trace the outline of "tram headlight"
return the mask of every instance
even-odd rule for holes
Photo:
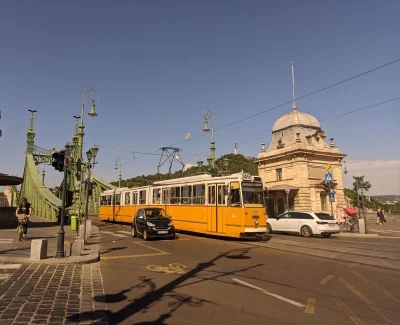
[[[259,222],[258,219],[255,219],[254,222],[256,226],[260,223]]]
[[[146,222],[147,226],[151,227],[155,227],[155,224],[154,224],[150,222]]]

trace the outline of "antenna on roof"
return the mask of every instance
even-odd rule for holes
[[[294,62],[292,62],[292,88],[293,104],[292,109],[295,110],[297,109],[295,101],[295,96],[294,81]]]

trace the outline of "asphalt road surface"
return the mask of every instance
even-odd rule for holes
[[[400,272],[287,252],[269,249],[267,242],[260,246],[253,243],[178,234],[176,240],[157,240],[145,241],[140,238],[131,238],[129,226],[99,222],[95,222],[100,228],[101,269],[108,311],[111,324],[147,324],[226,325],[241,324],[351,324],[400,324]],[[382,240],[339,238],[330,242],[335,245],[370,245],[372,250],[379,251]],[[327,242],[333,239],[290,237],[300,241]],[[395,250],[400,243],[396,238],[388,245]]]

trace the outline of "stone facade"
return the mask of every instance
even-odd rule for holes
[[[257,159],[259,174],[262,178],[265,186],[268,190],[268,198],[266,203],[268,216],[277,215],[289,210],[298,211],[320,211],[331,212],[331,207],[327,193],[323,187],[324,177],[327,172],[326,168],[331,164],[333,177],[335,198],[333,205],[333,212],[346,206],[342,177],[342,160],[346,155],[341,153],[338,147],[334,145],[333,138],[328,146],[325,140],[326,135],[315,118],[310,115],[297,111],[294,104],[293,111],[277,120],[273,127],[271,143],[266,151],[262,144],[262,150],[258,155]]]

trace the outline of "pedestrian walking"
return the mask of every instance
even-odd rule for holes
[[[24,214],[26,217],[25,222],[23,226],[24,226],[23,238],[26,238],[28,229],[29,218],[32,214],[32,207],[31,205],[26,198],[22,198],[22,203],[17,207],[16,214]]]
[[[376,224],[382,225],[383,224],[384,216],[383,211],[381,207],[379,207],[377,211],[377,219]]]
[[[387,222],[385,218],[385,212],[383,208],[381,211],[382,219],[382,221],[380,222],[385,223]]]

